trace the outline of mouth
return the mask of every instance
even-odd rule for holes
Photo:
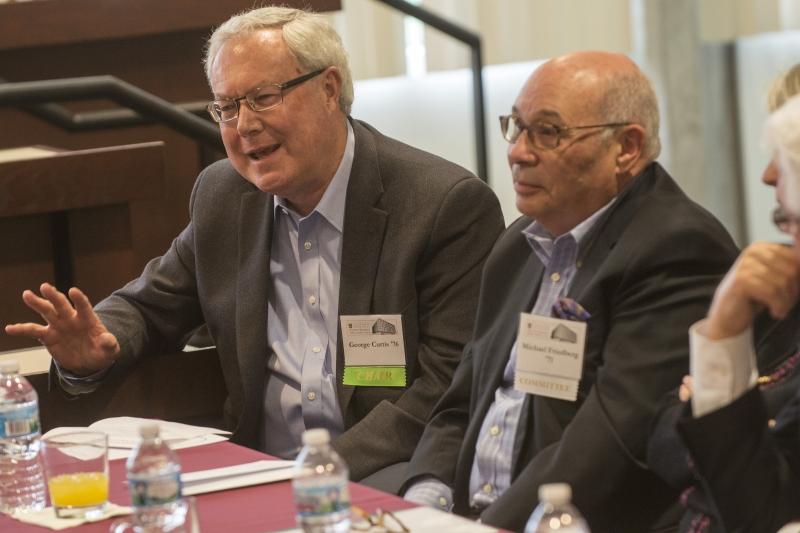
[[[274,144],[265,147],[259,148],[245,152],[246,156],[253,161],[258,161],[263,159],[267,157],[276,151],[281,145],[279,144]]]
[[[530,194],[543,188],[533,183],[526,183],[519,181],[513,181],[513,186],[516,193],[521,194]]]

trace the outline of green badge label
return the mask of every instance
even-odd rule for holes
[[[344,368],[343,385],[365,386],[400,387],[406,386],[406,368],[403,366],[352,366]]]

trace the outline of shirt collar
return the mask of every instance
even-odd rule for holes
[[[355,140],[352,126],[347,119],[347,137],[344,152],[339,165],[332,179],[319,202],[312,212],[306,216],[311,216],[316,212],[325,218],[338,232],[343,233],[343,225],[347,190],[354,157],[354,150]],[[296,214],[288,205],[284,198],[275,196],[275,202],[274,215],[280,208],[298,220],[305,217],[293,216]]]
[[[581,242],[605,211],[607,211],[615,202],[617,198],[616,196],[606,204],[568,232],[554,239],[552,235],[536,220],[535,220],[521,231],[536,254],[543,260],[549,257],[556,242],[565,237],[573,239],[579,248]]]

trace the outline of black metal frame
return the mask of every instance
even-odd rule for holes
[[[20,106],[33,114],[69,131],[82,131],[142,124],[154,121],[159,122],[205,145],[218,150],[223,149],[218,127],[208,120],[203,119],[192,113],[201,104],[175,105],[116,77],[105,75],[37,81],[0,83],[0,106]],[[129,109],[75,113],[53,102],[107,99]]]
[[[482,74],[483,65],[481,40],[479,35],[471,31],[453,23],[421,7],[410,4],[403,0],[376,0],[419,20],[469,46],[471,50],[471,65],[473,76],[473,105],[475,144],[478,176],[485,181],[488,181],[487,145],[485,126],[485,110]]]
[[[205,119],[205,102],[173,104],[113,76],[106,75],[27,82],[4,83],[0,78],[0,106],[19,105],[32,114],[68,131],[87,131],[118,127],[127,127],[149,123],[153,121],[160,122],[194,139],[208,147],[217,150],[223,149],[217,125]],[[483,180],[488,181],[487,144],[485,126],[485,109],[482,73],[482,48],[480,36],[425,9],[402,0],[376,0],[425,23],[469,46],[471,50],[471,67],[473,75],[473,112],[477,173]],[[82,112],[76,113],[53,102],[98,99],[111,99],[127,109]]]

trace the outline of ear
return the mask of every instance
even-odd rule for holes
[[[644,157],[643,153],[646,135],[644,128],[637,124],[631,124],[620,129],[617,134],[618,152],[616,156],[616,169],[618,174],[634,174],[638,173],[638,168]]]
[[[326,70],[322,75],[324,78],[324,87],[326,103],[333,108],[338,109],[339,101],[339,97],[341,93],[342,81],[341,74],[337,67],[330,66]]]

